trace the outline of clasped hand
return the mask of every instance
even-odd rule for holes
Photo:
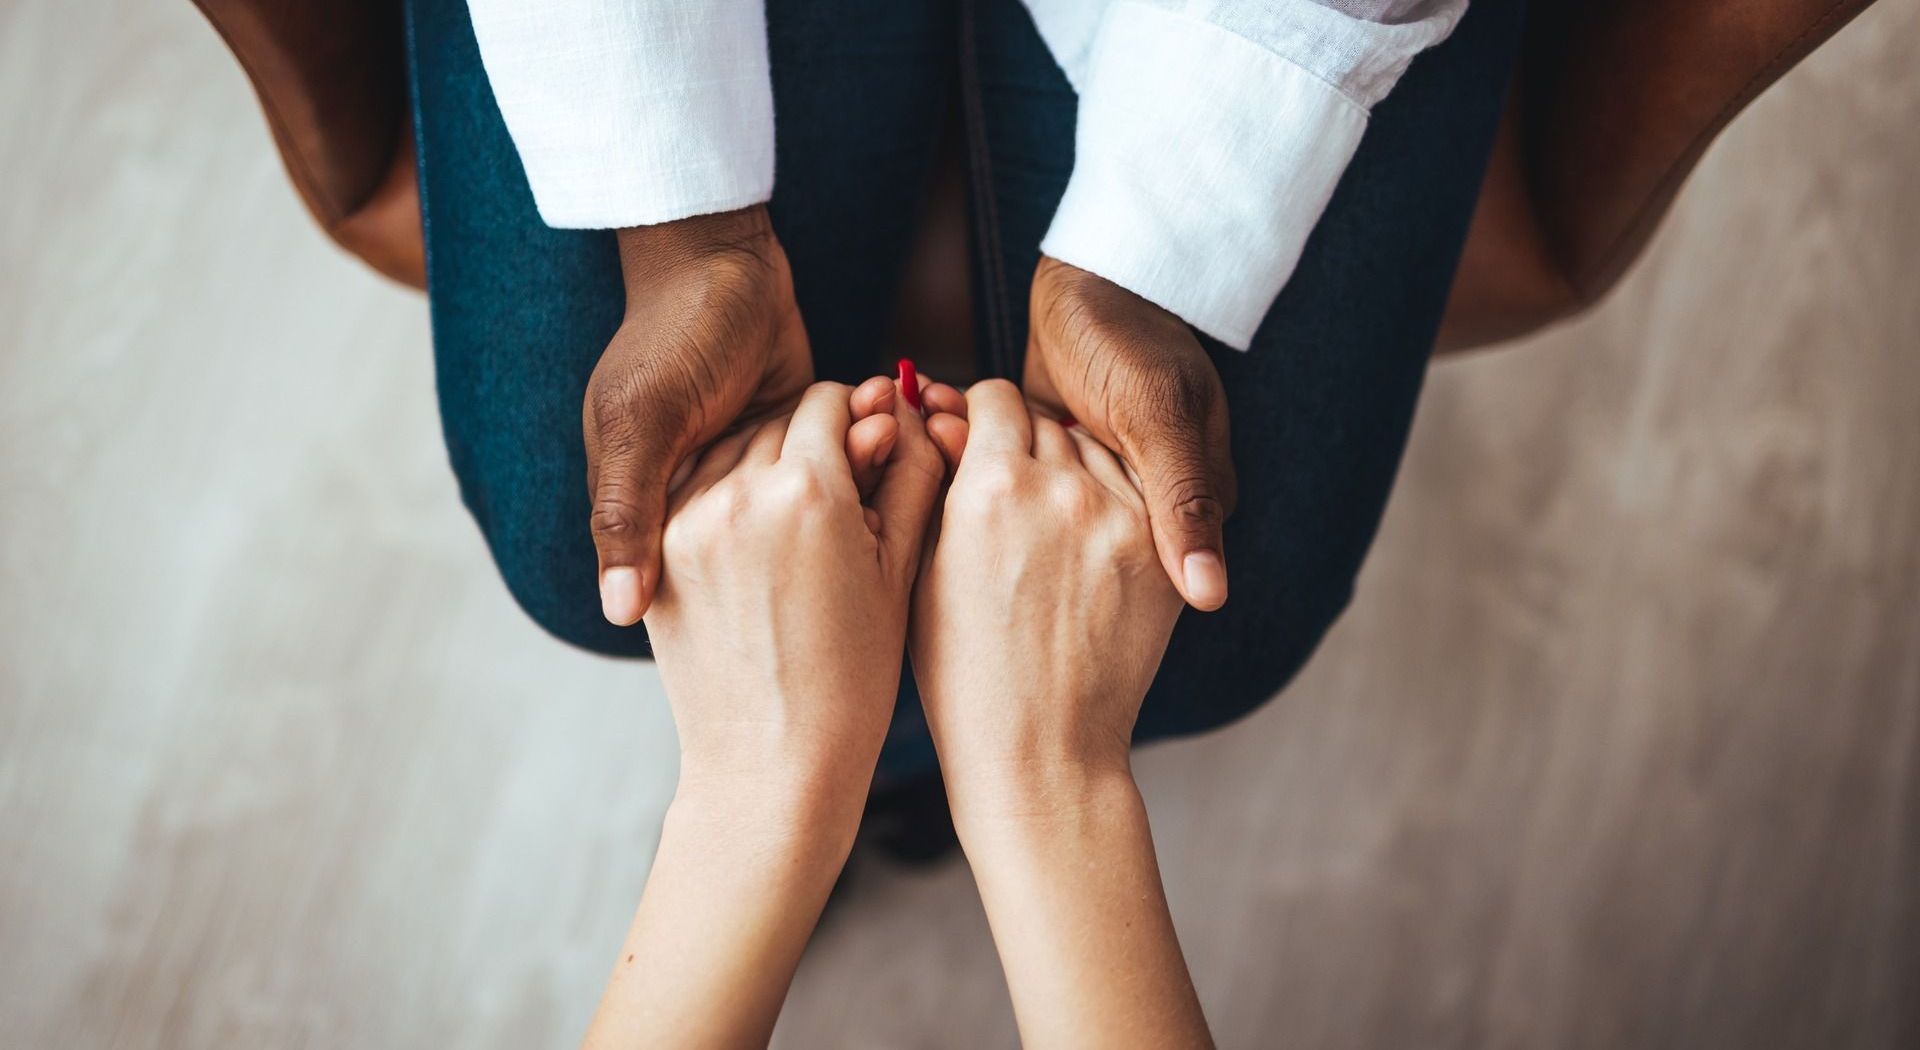
[[[1025,382],[1038,410],[1005,380],[926,388],[924,416],[891,379],[812,385],[809,349],[785,258],[761,208],[622,232],[628,315],[590,379],[583,414],[603,608],[616,624],[644,619],[682,744],[680,778],[640,906],[586,1041],[590,1047],[764,1045],[820,909],[851,850],[908,651],[961,840],[992,926],[1027,1045],[1208,1045],[1161,888],[1143,804],[1128,767],[1132,728],[1183,602],[1214,609],[1227,597],[1220,533],[1233,493],[1221,383],[1190,332],[1169,314],[1084,272],[1045,259],[1036,278]]]
[[[904,648],[910,653],[959,832],[993,927],[1024,1039],[1030,1045],[1206,1045],[1206,1033],[1163,898],[1143,807],[1127,766],[1132,726],[1182,603],[1157,561],[1142,494],[1120,460],[1084,432],[1031,410],[1010,382],[927,388],[924,420],[891,379],[876,378],[856,389],[815,383],[791,414],[746,426],[715,443],[669,486],[662,575],[645,620],[682,744],[680,779],[644,896],[586,1045],[764,1046],[815,920],[849,851],[894,705]]]
[[[1115,456],[1086,434],[1030,409],[1011,383],[989,380],[962,394],[942,384],[927,385],[927,416],[909,406],[894,381],[880,376],[855,389],[826,382],[809,387],[794,412],[739,429],[706,450],[670,489],[660,583],[645,620],[681,738],[683,791],[739,791],[746,781],[785,801],[855,817],[886,733],[908,642],[938,754],[956,792],[978,784],[1002,797],[1013,776],[1070,769],[1124,770],[1134,717],[1180,608],[1180,598],[1158,567],[1140,488]]]

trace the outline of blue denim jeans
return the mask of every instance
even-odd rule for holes
[[[1204,339],[1229,396],[1240,502],[1224,533],[1233,597],[1218,613],[1184,615],[1141,713],[1138,740],[1189,734],[1236,720],[1282,690],[1348,602],[1395,476],[1520,39],[1522,0],[1478,0],[1448,42],[1418,58],[1394,93],[1376,108],[1364,140],[1286,287],[1245,354]],[[965,116],[977,348],[981,374],[1020,377],[1028,292],[1040,241],[1072,169],[1076,99],[1019,0],[768,0],[768,20],[777,134],[772,222],[788,254],[820,377],[854,382],[885,369],[879,351],[953,91]],[[586,381],[623,312],[624,295],[612,233],[544,227],[485,77],[463,0],[408,0],[408,36],[438,387],[445,438],[461,490],[513,595],[539,625],[566,641],[603,654],[647,656],[643,630],[610,626],[600,618],[579,414]],[[931,765],[909,680],[883,768],[906,773]]]

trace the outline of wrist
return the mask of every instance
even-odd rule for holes
[[[628,295],[654,285],[663,274],[719,259],[733,259],[765,265],[771,262],[769,249],[776,241],[765,204],[758,204],[737,210],[693,216],[657,224],[624,228],[615,233]]]
[[[792,860],[809,859],[836,866],[844,860],[859,824],[871,775],[855,777],[814,765],[763,767],[747,774],[715,767],[688,768],[685,763],[663,825],[663,839],[682,838],[722,850],[738,847],[755,855],[774,855]]]
[[[1047,838],[1062,831],[1121,818],[1130,819],[1144,807],[1125,754],[1114,757],[1031,756],[1015,761],[973,764],[948,775],[948,795],[957,833],[970,852],[978,846]]]
[[[751,724],[690,734],[683,744],[673,808],[690,819],[731,822],[759,833],[791,828],[812,835],[851,834],[860,820],[882,736],[869,740],[778,732]]]

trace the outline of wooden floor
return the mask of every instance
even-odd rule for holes
[[[1174,912],[1220,1042],[1235,1047],[1887,1048],[1920,1046],[1920,174],[1920,0],[1886,0],[1755,107],[1710,154],[1645,263],[1601,312],[1525,346],[1435,370],[1401,484],[1352,610],[1286,696],[1234,730],[1140,755]],[[318,239],[285,186],[241,77],[186,3],[9,1],[0,18],[0,860],[0,1047],[566,1047],[579,1035],[642,883],[673,774],[670,728],[650,669],[581,656],[543,637],[511,606],[457,500],[437,434],[423,304],[348,264]],[[928,874],[869,868],[806,958],[776,1043],[783,1047],[982,1047],[1013,1043],[1010,1009],[966,870],[953,864]]]

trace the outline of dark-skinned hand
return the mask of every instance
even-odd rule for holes
[[[1200,610],[1215,610],[1228,598],[1222,527],[1236,499],[1226,398],[1219,376],[1194,334],[1177,316],[1094,274],[1043,255],[1033,280],[1024,386],[1028,398],[1047,409],[1069,416],[1122,458],[1141,480],[1159,563],[1188,604]]]
[[[660,580],[662,535],[669,482],[698,452],[738,424],[792,409],[814,377],[809,343],[795,299],[789,266],[763,206],[623,230],[618,235],[626,295],[626,314],[589,380],[582,416],[591,503],[590,526],[597,551],[603,612],[609,621],[622,626],[636,623],[648,608]]]

